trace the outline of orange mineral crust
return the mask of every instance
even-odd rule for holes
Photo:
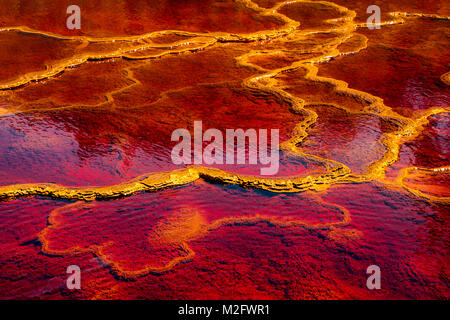
[[[178,1],[79,1],[81,28],[67,28],[69,1],[35,1],[5,0],[0,7],[0,238],[0,299],[449,299],[449,145],[450,90],[449,51],[450,8],[447,1],[278,1],[274,0]],[[276,173],[264,175],[261,164],[250,164],[251,157],[261,158],[265,152],[250,143],[243,153],[244,163],[229,163],[225,152],[214,150],[217,162],[174,162],[173,151],[179,142],[172,134],[183,128],[191,138],[190,159],[198,159],[197,149],[206,150],[212,143],[206,139],[195,142],[199,123],[203,132],[214,128],[225,136],[226,130],[268,131],[269,148],[278,155]],[[70,290],[66,284],[68,266],[79,265],[82,275],[81,289]],[[373,264],[381,269],[381,289],[367,289],[367,268]],[[371,4],[380,7],[379,23],[374,28],[366,10]],[[278,130],[280,143],[272,144],[272,130]],[[240,152],[237,144],[229,150]]]

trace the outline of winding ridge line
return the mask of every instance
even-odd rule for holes
[[[201,178],[207,181],[239,185],[245,187],[257,188],[277,192],[298,192],[308,190],[324,190],[334,183],[357,183],[375,180],[384,181],[386,167],[398,160],[399,146],[404,142],[412,139],[420,133],[429,116],[449,112],[449,108],[436,108],[428,110],[415,119],[401,116],[385,105],[382,99],[365,92],[349,88],[346,82],[330,78],[317,76],[318,69],[316,64],[328,61],[332,58],[358,52],[367,48],[367,39],[352,52],[341,53],[337,47],[352,37],[356,29],[361,26],[353,22],[356,12],[327,1],[282,1],[270,9],[263,9],[249,0],[240,0],[246,5],[264,15],[270,15],[282,19],[286,24],[283,29],[244,35],[213,33],[207,35],[213,40],[205,42],[202,38],[201,46],[197,47],[164,51],[156,56],[187,51],[194,51],[204,47],[210,46],[219,41],[253,41],[290,35],[301,38],[315,32],[293,31],[301,24],[277,12],[282,6],[297,2],[318,3],[332,7],[342,14],[342,18],[330,20],[336,25],[327,30],[321,30],[322,33],[339,32],[340,36],[317,47],[314,51],[322,54],[318,57],[297,61],[286,67],[273,70],[267,70],[248,61],[250,57],[276,52],[281,50],[270,50],[252,51],[237,58],[237,63],[266,73],[248,78],[242,82],[242,86],[252,92],[265,93],[276,97],[289,104],[293,113],[305,114],[305,119],[295,126],[291,138],[280,145],[280,149],[285,151],[294,157],[306,157],[322,163],[328,169],[322,174],[281,178],[268,178],[237,174],[213,168],[194,166],[169,172],[149,173],[125,183],[112,186],[94,187],[68,187],[55,184],[41,183],[0,186],[0,198],[11,198],[37,195],[63,199],[91,201],[97,199],[112,199],[131,195],[141,191],[156,191],[165,188],[187,184]],[[384,133],[381,142],[386,148],[384,155],[366,168],[366,174],[354,175],[347,166],[339,162],[305,153],[298,147],[308,135],[307,130],[317,121],[318,115],[313,110],[305,109],[306,102],[282,89],[276,87],[276,75],[302,68],[308,71],[304,79],[329,85],[336,93],[351,96],[370,103],[361,113],[378,116],[396,125],[400,129],[390,133]],[[136,39],[140,40],[151,37],[154,33],[141,36],[109,39],[103,38],[98,39],[84,38],[83,41],[118,41]],[[134,58],[126,54],[131,51],[128,49],[118,50],[104,56],[89,56],[99,58],[121,57]],[[67,67],[66,63],[34,77],[40,79],[51,76]],[[173,33],[193,36],[204,36],[203,34],[185,33],[181,31],[168,30],[156,33],[160,35]],[[26,75],[22,81],[2,85],[9,89],[30,81],[30,76]],[[88,56],[76,59],[71,63],[80,64],[88,60]],[[448,84],[449,72],[440,77],[444,83]],[[145,56],[138,59],[149,59],[155,56]],[[149,44],[144,44],[141,48],[148,48]],[[33,31],[26,28],[20,31]],[[191,43],[199,42],[194,38]],[[181,46],[182,41],[176,44]]]
[[[61,214],[69,210],[80,208],[89,208],[94,206],[94,202],[75,202],[55,209],[50,212],[48,220],[48,226],[39,233],[38,238],[42,245],[42,252],[48,255],[61,256],[83,252],[89,252],[98,257],[103,264],[109,266],[113,273],[125,279],[133,279],[150,274],[159,274],[164,273],[172,269],[177,265],[191,261],[194,257],[195,253],[188,244],[188,241],[183,240],[167,243],[167,245],[174,245],[184,254],[175,257],[163,265],[155,265],[149,264],[137,270],[127,270],[119,265],[119,263],[109,258],[104,250],[114,245],[113,241],[107,241],[101,244],[93,245],[86,247],[77,246],[64,250],[59,250],[51,249],[51,244],[48,238],[48,233],[52,230],[57,229],[60,225],[56,218]],[[320,204],[336,208],[342,215],[342,219],[336,222],[322,223],[308,223],[300,220],[260,215],[256,215],[249,217],[229,217],[216,220],[208,224],[201,224],[199,229],[195,235],[191,236],[191,240],[196,239],[208,233],[226,226],[235,226],[244,224],[249,225],[265,224],[282,228],[293,227],[303,228],[307,230],[332,230],[349,225],[351,221],[351,217],[349,211],[345,208],[339,205],[327,202],[318,197],[315,197]]]

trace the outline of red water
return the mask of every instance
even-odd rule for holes
[[[0,299],[449,299],[449,136],[450,88],[448,42],[450,8],[445,1],[310,1],[81,1],[81,30],[66,29],[68,1],[8,1],[0,7],[0,246]],[[280,171],[273,177],[260,177],[260,166],[242,165],[194,166],[194,178],[171,161],[172,131],[185,127],[192,133],[195,120],[202,120],[204,129],[280,129]],[[80,291],[66,288],[66,267],[78,264],[82,275]],[[366,7],[372,4],[380,6],[382,28],[368,30]],[[381,270],[381,290],[368,290],[366,268],[377,264]],[[158,178],[171,180],[161,189]],[[130,181],[139,187],[127,192]],[[84,196],[96,189],[96,196]]]

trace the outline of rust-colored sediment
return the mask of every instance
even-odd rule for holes
[[[32,195],[48,196],[56,198],[89,200],[113,198],[130,195],[139,191],[150,191],[190,183],[199,178],[217,182],[235,184],[278,192],[295,192],[309,190],[322,190],[335,183],[360,182],[374,180],[382,180],[386,168],[397,160],[400,145],[420,132],[423,123],[428,116],[449,111],[450,109],[437,107],[416,118],[406,118],[397,114],[384,104],[382,99],[365,92],[349,88],[346,82],[330,78],[317,76],[318,68],[316,64],[327,61],[334,57],[356,53],[367,47],[367,40],[357,44],[353,51],[340,52],[339,47],[355,35],[354,32],[358,26],[353,21],[356,12],[326,1],[319,3],[336,10],[342,17],[332,20],[340,22],[339,26],[319,31],[324,33],[339,31],[339,36],[314,48],[313,52],[320,53],[319,56],[294,62],[288,66],[273,70],[268,70],[249,62],[250,57],[263,56],[276,53],[281,50],[255,50],[240,56],[237,60],[240,65],[264,71],[264,74],[251,77],[245,80],[242,85],[252,91],[260,91],[277,97],[291,105],[293,113],[306,114],[304,120],[295,127],[290,140],[284,141],[281,145],[281,149],[300,156],[312,158],[325,164],[328,169],[326,174],[302,176],[290,178],[266,178],[229,173],[218,169],[203,167],[195,167],[171,172],[153,173],[144,178],[137,178],[136,181],[108,187],[72,188],[51,184],[28,184],[5,186],[0,187],[0,197],[16,197]],[[359,112],[369,114],[385,119],[400,128],[396,132],[384,134],[381,142],[386,148],[385,155],[368,166],[365,174],[353,174],[348,166],[333,160],[303,153],[298,146],[308,137],[307,130],[317,121],[317,114],[313,111],[305,108],[305,101],[277,87],[275,79],[278,75],[287,73],[299,69],[306,69],[304,78],[315,83],[322,83],[332,88],[337,94],[354,98],[367,103],[366,107]],[[284,21],[286,25],[280,30],[241,35],[217,33],[209,33],[206,42],[203,34],[175,31],[156,32],[140,36],[109,38],[69,37],[31,30],[26,27],[20,28],[4,28],[4,30],[15,30],[27,33],[39,33],[53,38],[77,40],[87,43],[95,42],[136,41],[146,40],[163,35],[179,35],[193,37],[186,41],[181,40],[174,43],[168,48],[163,45],[146,44],[135,47],[120,49],[100,55],[85,54],[48,67],[46,71],[24,75],[21,79],[2,84],[2,89],[10,89],[27,83],[31,81],[47,78],[58,74],[68,67],[82,64],[91,59],[103,59],[117,57],[133,59],[150,59],[169,54],[200,50],[217,42],[240,41],[246,42],[285,36],[298,27],[300,23],[276,12],[282,7],[293,2],[281,2],[271,9],[263,9],[248,0],[244,3],[264,15],[272,15]],[[164,51],[152,55],[132,56],[132,51],[162,47]],[[290,35],[290,41],[295,40],[301,41],[305,36],[305,32],[297,31]],[[409,17],[420,17],[420,14],[395,13],[396,16]],[[110,92],[102,106],[113,100]],[[448,84],[448,72],[440,78]],[[135,83],[139,82],[130,73],[130,78]],[[446,17],[425,16],[429,18],[442,19]],[[308,1],[296,1],[300,3],[311,3]]]
[[[236,59],[238,65],[252,70],[257,74],[242,80],[242,87],[249,92],[273,96],[290,105],[292,113],[303,115],[303,119],[295,126],[289,139],[281,143],[280,148],[292,158],[302,157],[319,162],[327,169],[325,173],[290,177],[272,178],[240,174],[209,167],[196,166],[165,172],[149,173],[125,183],[110,186],[88,187],[70,187],[48,183],[15,184],[0,187],[0,198],[14,198],[30,196],[42,196],[60,199],[91,201],[101,199],[111,199],[130,196],[141,191],[156,191],[166,188],[188,184],[200,179],[220,183],[231,184],[277,192],[299,192],[309,190],[322,191],[337,183],[355,183],[375,181],[407,190],[413,196],[432,202],[449,203],[450,197],[437,196],[418,189],[404,181],[416,171],[426,174],[448,173],[449,166],[434,169],[411,167],[403,168],[396,179],[386,179],[386,169],[398,160],[401,145],[416,138],[422,131],[431,116],[450,112],[450,108],[446,106],[433,106],[410,117],[402,116],[383,103],[383,99],[366,92],[350,88],[347,82],[318,75],[320,65],[338,57],[356,54],[368,46],[367,36],[355,33],[358,28],[367,28],[365,23],[355,21],[356,12],[328,1],[287,1],[278,3],[270,8],[264,8],[249,0],[237,1],[262,16],[268,16],[283,22],[279,28],[244,34],[221,32],[210,32],[206,33],[177,30],[156,31],[140,35],[113,37],[69,36],[36,30],[28,27],[2,27],[0,32],[16,32],[69,41],[82,52],[64,57],[44,66],[44,70],[29,72],[0,83],[1,95],[8,98],[17,88],[31,82],[54,77],[70,67],[78,67],[90,60],[120,58],[132,60],[156,59],[167,55],[198,51],[228,42],[245,43],[274,39],[287,47],[272,49],[254,47]],[[365,167],[363,173],[355,174],[347,165],[336,160],[303,152],[302,145],[308,137],[308,130],[317,122],[318,114],[312,109],[314,105],[291,92],[292,86],[282,83],[281,77],[296,71],[304,72],[302,80],[326,86],[335,94],[360,102],[360,109],[329,103],[333,107],[339,108],[350,114],[369,115],[390,123],[396,130],[382,134],[379,142],[384,148],[383,154]],[[179,242],[179,248],[185,254],[175,258],[163,266],[151,266],[135,271],[127,271],[109,259],[103,252],[108,243],[87,248],[75,248],[63,252],[49,249],[46,238],[47,232],[59,224],[53,218],[61,212],[90,204],[77,202],[52,211],[49,218],[49,226],[38,235],[46,254],[67,254],[82,251],[91,251],[122,277],[136,277],[150,273],[161,273],[193,258],[194,253],[185,240]],[[346,226],[350,221],[350,215],[347,209],[334,204],[328,204],[337,207],[343,216],[342,221],[325,224],[315,224],[256,215],[252,217],[230,217],[207,223],[197,223],[199,229],[191,236],[194,238],[227,225],[267,223],[282,227],[295,226],[310,229],[333,229]],[[312,25],[311,29],[303,30],[301,23],[288,16],[289,7],[296,4],[321,5],[339,17],[327,20],[323,25]],[[403,23],[408,19],[431,19],[446,20],[450,17],[433,14],[391,12],[392,20],[382,21],[382,25]],[[124,69],[131,84],[107,93],[106,101],[83,107],[88,108],[107,108],[114,104],[114,95],[140,83],[131,68]],[[361,236],[358,232],[342,232],[332,231],[330,237],[338,241],[343,241]],[[289,43],[310,41],[314,44],[303,52],[289,48]],[[0,116],[10,115],[16,112],[34,112],[26,109],[27,102],[20,101],[25,108],[14,110],[0,109]],[[112,46],[97,54],[91,48],[100,43]],[[163,37],[180,37],[184,39],[162,44],[158,39]],[[317,33],[334,35],[326,40],[311,40]],[[439,77],[444,84],[450,85],[450,71]],[[64,108],[77,108],[81,106],[65,106]]]
[[[192,260],[196,254],[187,243],[204,236],[209,232],[228,226],[265,224],[283,228],[294,227],[309,230],[330,230],[330,238],[340,240],[348,238],[358,238],[362,236],[361,232],[342,230],[338,229],[350,225],[351,219],[349,211],[341,206],[329,203],[314,194],[313,198],[318,204],[334,208],[342,214],[342,220],[326,223],[311,223],[290,218],[266,216],[257,214],[249,217],[229,217],[216,220],[208,223],[196,208],[185,208],[175,217],[170,217],[158,225],[155,239],[148,238],[149,242],[155,241],[160,245],[175,245],[184,254],[174,257],[163,265],[147,265],[136,270],[129,270],[121,266],[119,262],[113,260],[105,253],[105,249],[114,245],[111,241],[86,247],[75,246],[65,250],[51,249],[51,243],[48,239],[48,233],[59,227],[58,216],[63,213],[76,209],[84,209],[93,207],[93,202],[75,202],[53,210],[49,214],[48,222],[49,226],[40,232],[38,238],[42,245],[42,252],[49,255],[66,255],[83,252],[89,252],[95,255],[116,274],[124,278],[137,278],[152,273],[164,273],[178,265]]]

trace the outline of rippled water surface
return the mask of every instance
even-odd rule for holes
[[[7,0],[0,10],[0,298],[7,299],[370,299],[449,299],[449,186],[450,56],[449,29],[450,8],[446,1],[277,1],[273,0],[179,1],[81,1],[81,29],[69,30],[66,25],[68,1],[33,1]],[[171,158],[173,130],[183,127],[194,133],[194,121],[202,120],[203,129],[280,129],[280,157],[278,174],[261,177],[259,165],[175,165]],[[82,290],[66,289],[66,267],[77,264],[82,270]],[[366,289],[366,268],[374,264],[381,268],[381,290]],[[381,8],[381,28],[368,29],[366,8],[374,3]]]

